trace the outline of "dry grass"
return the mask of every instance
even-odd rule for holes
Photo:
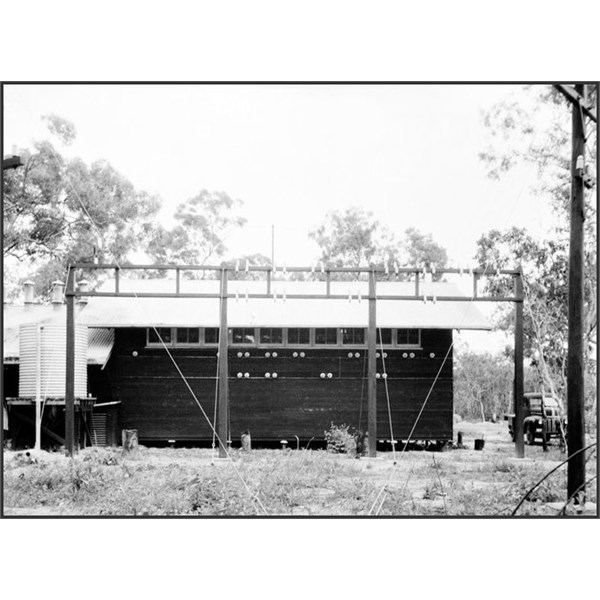
[[[88,448],[71,460],[58,453],[37,453],[35,462],[29,462],[22,453],[6,451],[4,457],[4,498],[5,514],[165,516],[170,515],[208,516],[297,515],[464,516],[469,515],[508,516],[521,498],[534,483],[565,458],[557,447],[544,454],[541,447],[526,447],[526,459],[517,460],[504,423],[477,425],[462,423],[456,427],[463,431],[466,448],[473,448],[473,438],[485,434],[485,451],[455,450],[435,454],[423,451],[398,454],[395,466],[390,453],[381,454],[377,459],[356,459],[323,451],[255,450],[248,454],[233,450],[230,461],[211,461],[211,451],[202,449],[151,449],[142,447],[125,457],[119,449]],[[558,512],[546,503],[566,501],[566,471],[564,467],[538,488],[518,513],[524,515],[552,515]],[[596,473],[596,458],[587,463],[587,477]],[[595,503],[595,484],[588,491],[588,500]]]

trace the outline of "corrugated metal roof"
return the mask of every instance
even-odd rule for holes
[[[284,295],[326,293],[326,282],[272,281],[271,292],[277,294],[277,299],[245,299],[246,293],[266,293],[266,281],[229,281],[228,292],[239,296],[228,301],[228,324],[233,327],[248,326],[319,327],[323,326],[366,327],[368,323],[368,282],[331,282],[331,293],[352,296],[352,300],[314,299],[283,299]],[[80,313],[81,322],[97,327],[198,326],[219,326],[219,299],[90,297],[87,307]],[[383,327],[462,329],[491,329],[490,323],[473,302],[436,302],[379,300],[377,304],[377,325]],[[119,289],[123,292],[175,292],[175,281],[168,279],[136,280],[120,279]],[[421,282],[419,290],[430,298],[434,296],[464,296],[454,284],[443,282]],[[219,293],[219,282],[212,280],[181,280],[181,293]],[[378,282],[377,294],[410,295],[414,294],[414,284],[409,282]],[[114,291],[114,282],[106,281],[98,291]]]

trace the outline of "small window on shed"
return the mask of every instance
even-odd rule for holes
[[[324,345],[337,345],[337,328],[315,328],[315,344]]]
[[[283,332],[282,328],[260,328],[260,344],[282,344],[283,338]]]
[[[397,329],[397,346],[420,346],[420,329]]]
[[[255,332],[254,328],[232,328],[232,344],[255,344]]]
[[[219,328],[214,327],[210,328],[204,328],[204,344],[219,344]]]
[[[365,330],[362,328],[341,328],[342,336],[342,343],[345,345],[363,345],[365,341]]]
[[[176,332],[176,336],[177,344],[199,344],[199,328],[177,328]]]
[[[306,345],[310,344],[310,328],[288,328],[287,333],[287,341],[288,345]]]
[[[172,343],[172,333],[171,328],[161,327],[156,328],[148,328],[148,344],[156,344],[161,345],[163,344],[168,345]]]

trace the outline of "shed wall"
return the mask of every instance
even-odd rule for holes
[[[331,349],[301,348],[276,348],[277,358],[265,357],[266,348],[238,347],[229,350],[230,427],[232,439],[237,440],[245,429],[249,429],[254,439],[270,440],[321,437],[332,422],[367,430],[366,348],[345,346]],[[121,401],[121,427],[137,429],[141,440],[211,440],[212,431],[196,401],[164,349],[146,347],[146,330],[141,328],[116,329],[115,346],[106,370],[113,399]],[[378,439],[391,439],[387,405],[386,382],[390,398],[393,431],[395,439],[406,439],[425,400],[430,395],[413,435],[413,439],[451,439],[453,419],[452,351],[443,363],[452,341],[452,330],[422,330],[421,340],[422,348],[417,350],[385,349],[388,358],[377,358],[377,372],[384,373],[383,361],[389,378],[377,380],[378,411],[377,416]],[[217,366],[216,348],[172,348],[170,352],[209,419],[213,422]],[[292,357],[294,350],[303,350],[306,358]],[[320,379],[320,372],[333,373],[331,378]],[[266,372],[279,374],[276,379],[264,377]],[[237,357],[239,351],[250,353],[249,357]],[[251,376],[238,378],[237,373],[247,373]],[[351,350],[360,357],[347,357]],[[438,381],[432,385],[439,371]]]

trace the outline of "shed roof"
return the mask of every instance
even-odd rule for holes
[[[291,299],[286,296],[294,294],[326,294],[326,282],[287,281],[281,280],[271,282],[271,291],[278,299],[246,299],[246,294],[266,293],[266,281],[229,281],[228,292],[238,296],[228,300],[228,325],[235,327],[245,326],[312,327],[330,326],[345,327],[366,327],[368,323],[368,282],[331,282],[331,293],[349,298],[344,300],[323,298],[315,299]],[[219,325],[219,300],[210,298],[156,298],[90,297],[86,308],[81,311],[77,321],[95,327],[198,326],[215,327]],[[491,324],[474,303],[462,301],[424,302],[416,300],[379,300],[377,304],[377,325],[383,327],[491,330]],[[131,280],[121,279],[118,288],[123,292],[175,293],[174,279]],[[465,296],[454,284],[443,282],[421,282],[420,291],[428,296]],[[219,282],[212,280],[181,280],[181,293],[219,293]],[[414,284],[409,282],[377,282],[377,294],[388,295],[414,295]],[[114,281],[106,281],[98,291],[114,291]]]

